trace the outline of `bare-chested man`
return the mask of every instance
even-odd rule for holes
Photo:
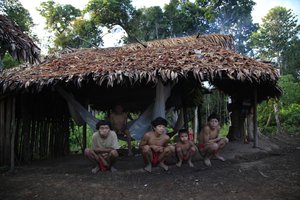
[[[166,131],[167,121],[163,118],[159,117],[155,119],[151,122],[151,123],[153,131],[152,131],[145,133],[139,145],[142,152],[145,164],[146,165],[144,169],[149,172],[153,171],[152,170],[152,166],[159,164],[163,169],[167,171],[168,170],[168,166],[164,163],[166,158],[174,154],[175,148],[174,146],[168,145],[170,139],[168,135],[166,135]]]
[[[178,133],[178,141],[175,146],[176,152],[178,159],[178,161],[176,165],[177,167],[181,167],[183,161],[187,161],[190,167],[194,167],[193,163],[192,162],[192,158],[195,154],[197,152],[197,148],[193,142],[189,140],[188,130],[184,129],[180,129]]]
[[[110,130],[110,123],[107,121],[101,120],[96,124],[96,128],[98,131],[93,134],[92,139],[92,147],[90,150],[89,148],[85,149],[85,156],[90,160],[96,163],[96,167],[92,169],[92,173],[97,173],[99,170],[104,171],[109,170],[113,172],[117,170],[113,167],[113,166],[118,156],[117,148],[119,150],[119,146],[117,136],[115,132]]]
[[[131,136],[129,131],[127,127],[127,125],[128,113],[123,111],[123,107],[121,105],[117,104],[114,108],[113,112],[109,115],[109,119],[111,123],[112,129],[113,130],[116,132],[119,138],[122,138],[122,136],[125,136],[127,141],[128,147],[128,154],[129,156],[133,155],[131,145]]]
[[[200,152],[204,155],[204,162],[206,166],[211,166],[211,162],[210,159],[214,156],[218,159],[222,161],[225,161],[225,159],[219,155],[220,150],[227,144],[229,140],[225,137],[226,138],[221,138],[219,135],[220,127],[219,122],[219,118],[216,114],[212,114],[208,117],[208,121],[207,125],[205,125],[201,131],[199,139],[199,143],[198,147]]]

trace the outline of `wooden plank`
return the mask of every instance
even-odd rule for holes
[[[257,91],[256,87],[254,88],[253,99],[254,103],[253,108],[253,128],[254,142],[253,147],[256,148],[258,147],[258,139],[257,124]]]
[[[11,136],[12,134],[11,139],[11,163],[10,167],[11,171],[13,171],[15,167],[15,139],[16,131],[15,110],[15,97],[13,97],[12,102],[12,110],[11,108],[12,114],[12,118],[11,127],[12,125],[11,132],[12,130]]]
[[[3,165],[4,163],[4,149],[5,133],[5,124],[4,126],[5,122],[5,102],[6,101],[2,100],[0,102],[0,165]]]
[[[11,147],[10,149],[11,135],[11,119],[12,113],[11,109],[12,99],[10,98],[8,98],[6,102],[6,108],[5,119],[6,117],[5,124],[5,146],[4,153],[5,161],[4,159],[5,165],[10,165],[10,153]]]

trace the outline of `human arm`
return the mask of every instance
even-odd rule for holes
[[[148,133],[145,133],[141,140],[139,144],[139,148],[142,148],[146,145],[148,145],[149,135]]]
[[[116,134],[114,131],[110,131],[107,137],[108,138],[102,139],[99,137],[98,133],[93,135],[92,140],[92,149],[93,149],[95,153],[108,153],[112,151],[113,150],[119,149],[118,139]]]

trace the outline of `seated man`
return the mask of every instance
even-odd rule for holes
[[[197,151],[197,148],[193,142],[189,140],[189,138],[188,131],[185,129],[181,129],[178,133],[178,140],[175,146],[177,158],[178,158],[178,162],[177,162],[176,166],[181,167],[183,161],[187,161],[190,167],[194,167],[194,166],[191,160]]]
[[[208,123],[202,128],[199,139],[199,143],[198,147],[200,152],[204,155],[204,162],[206,166],[211,166],[211,164],[210,159],[214,156],[218,159],[222,161],[225,161],[225,159],[219,155],[220,150],[227,144],[229,140],[226,137],[224,138],[219,137],[220,126],[219,123],[219,117],[215,114],[211,114],[208,118]]]
[[[96,127],[98,131],[93,134],[92,139],[92,147],[90,150],[89,148],[85,149],[85,156],[90,160],[96,163],[96,167],[92,169],[92,173],[96,173],[100,170],[105,171],[109,169],[113,172],[117,170],[113,167],[113,166],[118,156],[117,148],[118,150],[119,148],[117,136],[115,132],[110,130],[110,124],[108,121],[100,120],[96,125]]]
[[[121,105],[117,104],[114,108],[112,113],[109,115],[109,119],[111,123],[112,129],[113,130],[117,133],[118,137],[121,138],[124,136],[125,136],[127,141],[128,147],[128,154],[129,156],[133,155],[131,145],[131,136],[129,130],[127,129],[127,125],[128,113],[123,111],[123,107]]]
[[[170,156],[174,153],[175,149],[174,146],[168,145],[170,139],[168,135],[166,135],[166,129],[167,121],[163,118],[159,117],[155,119],[151,122],[151,123],[153,131],[148,132],[144,134],[143,138],[141,139],[139,147],[141,149],[144,160],[146,166],[144,169],[149,172],[153,171],[152,170],[152,166],[159,164],[163,169],[167,171],[168,170],[168,166],[164,163],[166,158]]]

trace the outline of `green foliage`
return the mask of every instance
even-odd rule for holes
[[[144,8],[138,9],[131,24],[130,29],[132,29],[132,33],[139,39],[145,41],[146,41],[163,38],[166,37],[166,31],[167,33],[166,26],[166,21],[164,17],[162,9],[158,6],[153,6],[155,7]]]
[[[49,0],[49,1],[41,3],[40,8],[37,9],[40,13],[46,20],[46,28],[53,31],[53,32],[57,34],[61,34],[68,28],[69,28],[70,24],[76,17],[80,16],[81,12],[79,9],[77,9],[71,5],[67,4],[68,5],[64,5],[56,4],[53,0]]]
[[[279,118],[280,116],[281,126],[282,130],[289,133],[300,134],[300,83],[291,75],[287,75],[280,77],[279,84],[283,91],[283,95],[280,100],[272,99],[266,102],[264,102],[258,106],[258,122],[262,132],[270,134],[276,133],[276,124],[274,116],[273,105],[275,102],[279,105],[280,109]]]
[[[54,33],[55,37],[53,41],[55,47],[51,50],[53,51],[61,49],[68,47],[75,48],[87,48],[95,46],[97,47],[102,43],[101,30],[96,23],[92,20],[86,20],[81,14],[81,10],[77,9],[71,5],[62,5],[58,4],[51,0],[46,2],[43,2],[38,10],[42,16],[46,18],[46,28]]]
[[[0,3],[0,12],[2,12],[6,14],[10,20],[11,20],[17,23],[23,32],[30,33],[30,29],[34,26],[33,21],[30,15],[28,10],[26,10],[23,6],[19,1],[20,0],[2,0]]]
[[[204,15],[209,16],[210,22],[209,26],[210,28],[210,32],[217,33],[226,34],[230,34],[234,36],[237,51],[244,54],[248,53],[250,50],[245,44],[248,39],[253,31],[256,31],[257,27],[254,23],[253,25],[251,13],[255,4],[254,0],[242,0],[220,1],[207,1],[201,0],[201,5],[205,5],[206,10]]]
[[[228,96],[223,93],[217,90],[213,90],[212,93],[206,94],[205,94],[203,99],[203,103],[201,106],[200,114],[201,113],[203,113],[201,117],[203,119],[202,120],[201,124],[205,124],[207,121],[208,116],[212,113],[215,113],[219,115],[220,117],[220,121],[221,127],[229,121],[229,116],[227,108],[228,100]]]
[[[286,107],[291,104],[295,103],[300,105],[300,82],[291,75],[283,75],[285,76],[281,76],[279,80],[279,86],[281,87],[283,91],[283,95],[281,98],[282,106],[285,107]]]
[[[252,33],[249,44],[257,52],[258,56],[266,60],[273,61],[277,62],[281,68],[284,73],[287,66],[282,66],[284,62],[284,58],[285,52],[292,44],[298,36],[297,36],[300,32],[300,25],[297,24],[297,20],[295,16],[290,9],[287,9],[283,7],[278,6],[271,9],[266,16],[262,19],[263,23],[257,32]]]
[[[3,63],[4,69],[8,69],[16,66],[20,64],[21,64],[21,62],[17,60],[14,60],[10,54],[6,53],[2,61]]]
[[[299,38],[296,38],[292,39],[287,48],[286,51],[283,52],[283,56],[282,65],[284,69],[284,73],[292,74],[294,77],[298,79],[299,82],[300,78],[300,40]]]
[[[1,1],[0,2],[0,13],[2,13],[7,16],[8,20],[9,19],[18,25],[21,30],[22,31],[26,34],[28,34],[32,39],[37,40],[35,36],[31,33],[31,28],[34,26],[33,21],[29,13],[18,0],[3,0]],[[0,62],[4,69],[6,69],[14,67],[20,64],[22,62],[13,59],[8,53],[7,53],[5,48],[1,49],[0,47]]]
[[[290,104],[285,108],[281,109],[280,115],[281,113],[281,119],[283,123],[282,125],[284,130],[289,133],[300,134],[300,104]]]
[[[223,124],[220,130],[220,136],[224,138],[225,137],[228,135],[229,131],[230,124],[226,124],[228,123],[224,124]]]

